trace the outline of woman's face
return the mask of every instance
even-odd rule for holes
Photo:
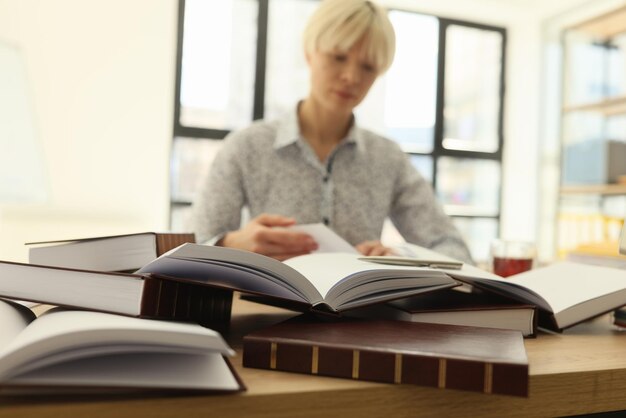
[[[347,51],[331,51],[327,52],[317,51],[307,54],[307,59],[311,73],[311,86],[310,97],[325,108],[333,112],[350,113],[364,98],[379,74],[375,64],[367,60],[364,51],[364,39],[362,38]]]

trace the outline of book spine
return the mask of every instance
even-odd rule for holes
[[[222,333],[228,331],[231,315],[233,291],[156,277],[147,277],[145,279],[140,316],[149,318],[168,319],[194,322]]]
[[[248,367],[379,382],[402,384],[411,384],[441,388],[475,391],[492,394],[501,394],[517,396],[528,396],[528,367],[524,365],[514,365],[490,363],[407,354],[288,343],[245,337],[243,345],[243,366]]]
[[[185,243],[195,243],[195,234],[191,233],[156,233],[156,239],[157,257],[162,255],[170,250],[179,246]]]

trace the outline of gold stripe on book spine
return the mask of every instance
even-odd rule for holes
[[[493,385],[493,364],[489,363],[485,363],[484,378],[484,393],[490,394],[492,393]]]
[[[438,383],[438,387],[441,388],[445,388],[446,386],[446,365],[447,367],[446,359],[439,359],[439,366]]]
[[[270,360],[270,368],[272,369],[276,369],[276,361],[277,347],[277,343],[273,342],[271,343]]]
[[[395,356],[395,360],[394,379],[394,383],[398,384],[401,383],[402,379],[402,354],[397,353]]]
[[[353,350],[353,357],[352,378],[354,379],[358,379],[359,377],[359,358],[360,352],[357,350]]]
[[[312,354],[311,373],[314,374],[318,374],[319,353],[319,347],[317,346],[313,346],[312,349]]]

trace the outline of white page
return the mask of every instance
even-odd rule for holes
[[[359,254],[355,247],[354,247],[332,230],[322,223],[317,223],[315,224],[309,224],[295,225],[288,228],[289,229],[309,234],[318,244],[318,249],[312,253],[335,252],[352,253]]]
[[[415,272],[415,276],[422,274],[431,277],[438,274],[431,269],[425,268],[388,265],[383,265],[359,260],[360,254],[334,253],[320,253],[296,257],[286,260],[284,263],[294,268],[308,278],[325,299],[328,294],[329,290],[341,280],[356,273],[379,271]]]
[[[143,353],[141,354],[129,354],[82,359],[55,365],[12,378],[8,383],[38,385],[64,385],[86,387],[123,387],[219,390],[239,390],[239,384],[222,356],[216,353],[190,355],[171,354]]]
[[[75,357],[81,357],[80,347],[87,347],[86,355],[92,355],[89,350],[97,346],[123,347],[136,345],[145,346],[162,347],[164,352],[180,350],[187,351],[195,350],[199,352],[215,351],[225,354],[234,354],[217,332],[194,324],[134,318],[96,312],[78,311],[59,311],[45,314],[33,322],[0,352],[0,375],[9,374],[46,356],[61,353],[71,353]],[[67,357],[57,356],[63,359]]]
[[[549,308],[553,313],[557,313],[567,308],[626,288],[626,271],[617,269],[567,262],[559,262],[549,266],[535,269],[506,278],[495,277],[488,279],[502,284],[500,288],[505,289],[512,284],[521,286],[541,296],[549,304]]]
[[[156,255],[156,236],[152,233],[144,233],[109,237],[98,239],[85,239],[68,242],[55,243],[29,248],[29,263],[34,264],[101,271],[119,271],[132,270],[144,265],[155,259]]]
[[[34,318],[35,316],[28,308],[10,303],[8,301],[0,300],[0,350],[8,346],[20,332],[22,332]]]
[[[139,314],[144,284],[143,278],[136,276],[111,274],[94,271],[85,271],[69,270],[7,262],[0,264],[0,287],[2,294],[18,300],[22,299],[42,301],[52,304],[64,306],[74,306],[78,305],[96,310],[132,315]]]
[[[262,283],[263,277],[259,275],[245,278],[237,266],[246,266],[263,272],[298,289],[306,298],[311,303],[316,301],[321,297],[313,285],[300,273],[284,263],[263,255],[243,250],[198,244],[186,243],[168,252],[142,268],[136,273],[156,273],[167,274],[177,277],[184,277],[200,281],[209,279],[213,282],[213,277],[220,277],[213,273],[219,266],[204,262],[201,260],[217,260],[223,263],[228,263],[232,265],[231,271],[238,277],[230,277],[226,280],[241,288],[261,292],[269,285],[277,286],[271,283]],[[294,300],[294,294],[289,295],[286,290],[284,296]],[[276,295],[280,293],[275,289],[272,294]],[[237,279],[238,283],[233,282]]]

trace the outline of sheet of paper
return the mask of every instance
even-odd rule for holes
[[[321,223],[314,224],[309,224],[297,225],[290,227],[290,229],[300,231],[308,234],[317,242],[319,247],[315,252],[317,253],[332,252],[344,252],[358,254],[358,251],[350,244],[328,227]]]

